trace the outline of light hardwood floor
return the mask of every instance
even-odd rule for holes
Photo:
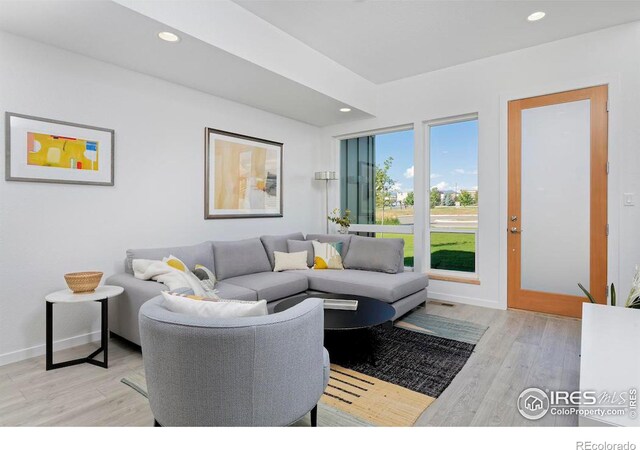
[[[527,421],[518,414],[515,406],[517,397],[524,388],[533,386],[554,389],[578,389],[579,373],[580,321],[521,311],[502,311],[463,305],[445,306],[435,301],[426,306],[429,313],[483,324],[489,327],[468,362],[449,387],[417,421],[417,426],[507,426],[552,425],[577,426],[577,417],[547,417],[535,422]],[[86,364],[46,372],[44,357],[39,357],[0,367],[0,426],[152,426],[153,418],[146,399],[119,381],[125,376],[140,369],[142,365],[141,354],[113,338],[110,343],[109,370]],[[84,356],[97,346],[89,344],[55,353],[55,361]]]

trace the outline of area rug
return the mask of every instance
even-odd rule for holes
[[[406,316],[395,323],[396,326],[410,330],[424,333],[443,338],[450,339],[475,345],[480,339],[486,330],[486,328],[475,323],[428,314],[424,312],[424,308],[420,308],[413,313]]]
[[[469,322],[426,314],[422,307],[404,318],[393,327],[376,327],[371,330],[377,343],[375,360],[352,363],[332,364],[329,384],[319,404],[318,422],[320,426],[411,426],[447,387],[464,366],[487,327]],[[146,382],[143,371],[132,373],[121,380],[146,397]],[[294,425],[304,426],[310,424],[307,416]]]

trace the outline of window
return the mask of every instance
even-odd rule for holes
[[[430,158],[430,191],[429,195],[430,213],[430,269],[471,273],[477,273],[478,200],[478,121],[476,116],[468,116],[460,119],[432,123],[427,126]]]
[[[414,133],[412,128],[396,131],[341,140],[341,174],[340,178],[341,188],[341,210],[351,210],[353,221],[352,230],[364,235],[379,237],[396,237],[405,239],[405,266],[413,268],[414,256],[414,214],[413,210],[414,200],[413,183],[414,165],[413,161],[414,143]]]

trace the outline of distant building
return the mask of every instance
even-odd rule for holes
[[[477,202],[478,196],[478,190],[476,189],[473,190],[469,189],[461,189],[457,191],[453,190],[440,191],[440,201],[442,205],[444,202],[445,195],[449,194],[454,202],[456,206],[460,206],[459,201],[458,203],[457,198],[463,190],[464,191],[469,192]]]

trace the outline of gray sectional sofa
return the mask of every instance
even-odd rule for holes
[[[425,274],[403,271],[403,240],[366,238],[352,235],[320,235],[295,233],[286,235],[270,236],[234,241],[211,241],[191,246],[163,248],[128,250],[125,265],[125,272],[111,276],[106,280],[106,284],[122,286],[125,292],[109,304],[109,319],[111,332],[139,345],[140,339],[138,320],[138,312],[143,303],[159,295],[167,287],[160,283],[136,279],[133,275],[132,259],[161,259],[171,254],[179,258],[192,269],[197,264],[202,264],[214,272],[218,281],[216,285],[220,297],[243,300],[267,299],[270,312],[280,300],[311,292],[360,295],[379,299],[392,305],[396,312],[394,320],[427,301],[428,278]],[[312,240],[323,242],[343,242],[341,255],[346,270],[300,270],[280,272],[273,272],[275,251],[287,252],[291,241],[296,241],[291,246],[313,248],[309,245]],[[310,265],[314,258],[309,258]]]

